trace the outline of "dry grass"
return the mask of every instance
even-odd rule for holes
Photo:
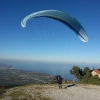
[[[68,84],[63,84],[63,88],[61,89],[59,89],[57,85],[53,85],[54,84],[50,85],[30,85],[20,86],[9,89],[4,93],[3,94],[0,98],[0,100],[100,100],[100,86],[93,85],[79,84],[74,85]],[[68,88],[65,88],[66,87]]]
[[[28,85],[26,86],[21,86],[13,88],[7,90],[6,93],[5,93],[1,96],[0,97],[1,100],[7,100],[5,99],[10,100],[51,100],[51,98],[50,97],[46,97],[42,95],[42,93],[44,90],[43,86],[39,85],[41,86],[37,85]]]

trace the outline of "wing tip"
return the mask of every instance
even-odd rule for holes
[[[21,25],[24,29],[26,26],[23,22],[24,21],[21,21]]]

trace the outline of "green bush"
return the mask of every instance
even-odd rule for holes
[[[91,70],[87,67],[86,66],[83,70],[81,69],[77,66],[73,66],[71,70],[70,69],[70,74],[72,74],[79,79],[81,83],[86,83],[93,84],[100,85],[100,79],[97,75],[93,76],[91,74]]]

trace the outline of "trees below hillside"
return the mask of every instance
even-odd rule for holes
[[[71,70],[70,69],[70,74],[74,75],[74,80],[75,78],[75,77],[79,79],[81,81],[79,82],[86,83],[99,84],[100,84],[100,79],[97,75],[93,76],[92,77],[91,70],[87,67],[86,67],[83,69],[81,69],[77,66],[73,66]]]

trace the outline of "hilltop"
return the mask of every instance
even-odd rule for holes
[[[62,85],[62,89],[59,89],[57,83],[55,84],[45,84],[43,83],[48,83],[52,81],[53,80],[53,76],[49,75],[50,74],[36,72],[32,71],[26,71],[15,69],[14,69],[12,65],[6,65],[0,64],[0,87],[1,85],[0,92],[0,100],[99,100],[100,98],[100,86],[95,85],[79,84],[72,84],[72,82],[63,83]],[[19,85],[21,86],[18,86]]]
[[[51,85],[47,85],[45,84],[43,85],[25,85],[12,88],[9,89],[4,93],[3,94],[0,98],[0,100],[100,100],[100,86],[92,85],[78,84],[74,85],[68,84],[63,84],[63,88],[61,89],[60,90],[56,84]]]

